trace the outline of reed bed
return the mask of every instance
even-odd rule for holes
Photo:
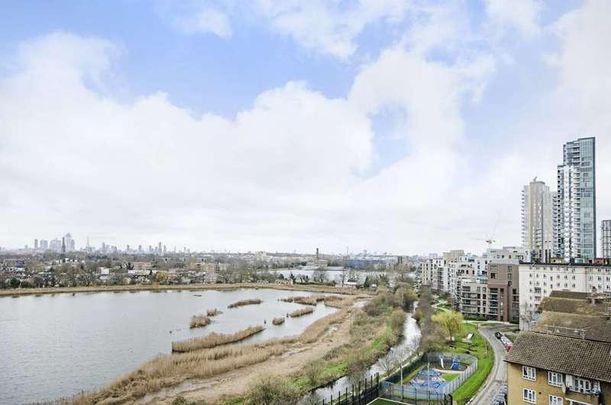
[[[281,355],[287,352],[293,344],[306,343],[312,343],[320,339],[331,326],[342,322],[353,310],[352,305],[357,297],[352,296],[336,302],[343,304],[342,308],[333,314],[317,320],[307,327],[301,335],[269,340],[252,344],[242,345],[219,345],[215,347],[158,357],[146,363],[136,370],[121,377],[110,385],[97,392],[80,394],[60,404],[87,405],[93,403],[116,404],[133,402],[140,398],[165,388],[174,387],[187,380],[195,378],[208,378],[245,367],[264,362],[273,357]],[[243,334],[252,327],[233,335]],[[263,327],[253,327],[260,331]]]
[[[212,308],[207,310],[207,316],[209,317],[213,317],[222,314],[222,311],[221,311],[216,308]]]
[[[244,300],[238,301],[229,305],[228,308],[235,308],[243,306],[261,304],[263,300],[257,299],[246,299],[248,300]]]
[[[296,297],[291,297],[281,298],[280,301],[284,302],[295,303],[305,305],[311,305],[315,306],[316,305],[318,301],[315,296],[294,296]]]
[[[273,317],[272,324],[275,325],[280,325],[284,323],[285,321],[285,317],[275,317],[274,319]]]
[[[176,342],[172,342],[172,352],[179,353],[191,352],[196,350],[213,348],[219,346],[241,341],[253,335],[261,332],[265,329],[263,326],[258,325],[256,326],[252,326],[232,334],[209,333],[209,335]]]
[[[187,353],[159,357],[147,363],[137,370],[121,378],[99,393],[76,397],[74,403],[86,404],[97,403],[130,403],[150,393],[179,384],[184,381],[191,378],[208,378],[244,367],[263,362],[279,351],[278,345],[262,348],[251,345],[242,347],[218,348]]]
[[[314,308],[310,307],[305,307],[296,310],[288,314],[288,316],[293,318],[303,316],[310,313],[314,312]]]
[[[328,295],[316,294],[309,296],[300,296],[281,298],[280,301],[314,306],[323,301],[326,305],[338,308],[342,306],[333,304],[342,301],[346,298],[345,297],[334,295]]]
[[[190,327],[191,329],[195,328],[204,327],[208,325],[211,321],[208,316],[202,315],[195,315],[191,317]]]

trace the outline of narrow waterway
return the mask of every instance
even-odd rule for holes
[[[341,391],[343,394],[346,390],[351,391],[353,384],[358,384],[358,382],[376,375],[378,373],[382,374],[386,372],[385,365],[397,359],[405,359],[410,357],[418,347],[420,340],[421,333],[416,321],[413,317],[411,313],[408,312],[404,326],[404,332],[402,340],[389,351],[385,356],[381,358],[374,364],[368,368],[365,372],[354,379],[349,376],[342,377],[331,384],[325,387],[320,388],[314,391],[304,399],[303,404],[310,403],[314,400],[319,401],[323,400],[328,401],[333,396],[335,399]]]

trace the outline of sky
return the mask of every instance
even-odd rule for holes
[[[611,218],[611,158],[611,105],[611,2],[604,0],[567,1],[513,0],[424,1],[420,0],[179,0],[46,1],[4,0],[0,18],[0,246],[12,248],[71,233],[80,248],[88,236],[92,245],[163,244],[200,250],[233,251],[333,252],[360,251],[418,254],[458,249],[479,253],[486,249],[484,239],[493,238],[497,246],[520,245],[521,189],[536,176],[555,189],[557,165],[562,161],[562,143],[582,137],[597,137],[597,219]]]

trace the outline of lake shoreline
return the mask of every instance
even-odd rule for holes
[[[48,288],[14,289],[0,290],[0,297],[13,297],[33,295],[65,294],[76,293],[120,292],[162,291],[178,291],[182,290],[193,291],[222,290],[229,291],[241,289],[258,289],[256,288],[292,291],[321,292],[328,293],[350,295],[366,292],[366,291],[333,287],[321,285],[300,284],[296,285],[278,284],[248,283],[239,283],[235,284],[188,284],[166,285],[129,285],[107,286],[79,287],[54,287]]]

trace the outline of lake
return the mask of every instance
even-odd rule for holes
[[[314,313],[297,318],[288,318],[282,326],[272,326],[271,320],[303,306],[298,304],[281,302],[280,298],[291,296],[307,296],[315,293],[308,292],[261,289],[240,289],[231,291],[215,291],[109,292],[10,297],[0,297],[0,404],[18,404],[52,400],[103,387],[121,375],[134,369],[157,355],[171,353],[171,342],[214,332],[232,333],[252,325],[263,325],[267,320],[266,330],[244,341],[250,343],[274,338],[300,334],[312,322],[337,310],[319,303]],[[215,307],[224,312],[205,328],[189,329],[191,315],[206,313],[206,309]],[[264,303],[231,309],[226,307],[235,301],[259,297]]]

